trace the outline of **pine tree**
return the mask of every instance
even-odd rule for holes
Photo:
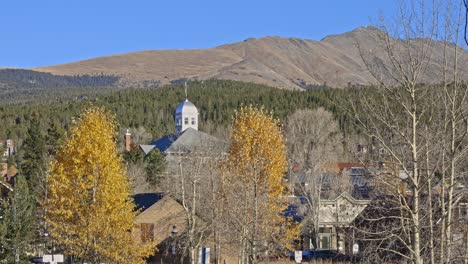
[[[69,255],[80,261],[85,261],[91,263],[144,263],[144,258],[152,253],[153,248],[151,244],[141,245],[136,243],[133,239],[130,231],[133,226],[133,220],[137,213],[134,209],[134,205],[130,197],[130,189],[128,180],[125,175],[125,170],[122,157],[118,153],[118,149],[114,140],[117,136],[115,118],[104,109],[95,107],[85,111],[77,121],[73,124],[70,135],[59,150],[55,159],[51,164],[48,186],[48,200],[45,206],[47,210],[46,219],[51,236],[65,251]]]
[[[31,252],[32,247],[36,236],[36,217],[35,202],[33,198],[30,194],[28,184],[23,176],[17,176],[14,188],[9,194],[7,198],[3,200],[1,205],[2,217],[0,220],[0,246],[4,250],[0,251],[0,256],[4,262],[0,261],[0,263],[29,263],[27,260],[27,253]]]
[[[231,149],[226,159],[225,196],[227,200],[229,215],[233,220],[239,241],[241,250],[240,254],[242,263],[255,263],[259,252],[275,250],[282,247],[288,247],[297,234],[298,229],[290,220],[282,215],[287,205],[287,201],[283,195],[286,187],[283,181],[287,167],[286,148],[279,120],[273,118],[272,113],[267,113],[262,109],[258,109],[251,106],[241,108],[237,113],[234,121],[231,139]]]
[[[58,146],[61,142],[60,142],[64,134],[64,131],[57,126],[54,122],[50,122],[48,127],[46,136],[45,137],[45,141],[48,155],[52,157],[56,155],[56,151]]]
[[[40,201],[43,196],[45,183],[45,178],[47,167],[47,163],[45,139],[40,127],[40,123],[37,115],[34,114],[29,126],[26,137],[22,146],[22,150],[23,154],[20,165],[20,173],[25,177],[28,182],[32,195],[35,196],[37,201]]]
[[[125,151],[123,157],[126,162],[130,164],[141,164],[141,163],[143,160],[143,153],[139,147],[139,146],[135,144],[131,144],[131,150],[129,151]]]
[[[162,177],[162,173],[166,170],[166,160],[164,155],[156,148],[155,148],[149,152],[147,156],[145,156],[144,161],[147,180],[149,183],[154,185],[159,183]]]

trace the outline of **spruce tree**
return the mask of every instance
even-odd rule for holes
[[[32,249],[36,233],[36,210],[34,198],[30,195],[28,184],[26,180],[23,176],[17,176],[14,188],[2,202],[1,205],[0,234],[0,245],[3,250],[0,250],[0,259],[4,259],[2,263],[29,263],[27,260],[27,255]]]
[[[146,173],[147,180],[150,184],[154,185],[159,183],[162,177],[162,173],[165,171],[166,167],[166,160],[164,155],[156,148],[155,148],[149,152],[147,156],[145,156],[144,161],[144,165]]]
[[[22,148],[23,156],[20,165],[20,173],[25,177],[28,182],[32,194],[39,202],[43,194],[45,183],[44,181],[47,167],[47,162],[45,138],[41,131],[39,119],[35,114],[30,122],[26,137],[23,143]]]
[[[47,133],[45,137],[45,142],[47,150],[47,154],[51,157],[55,156],[56,154],[57,147],[61,142],[62,136],[63,138],[64,133],[63,129],[59,128],[54,122],[50,122],[48,127],[47,129]]]

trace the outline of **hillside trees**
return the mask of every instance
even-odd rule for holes
[[[241,108],[236,114],[231,137],[231,148],[225,162],[225,174],[223,178],[223,194],[229,207],[227,219],[231,227],[230,229],[237,240],[237,245],[240,249],[240,263],[257,263],[257,255],[261,252],[274,252],[279,248],[287,247],[297,234],[297,229],[281,212],[286,209],[287,199],[284,195],[286,186],[283,181],[287,169],[286,148],[279,121],[269,113],[264,110],[250,106]]]
[[[120,78],[116,76],[102,75],[86,75],[74,76],[58,75],[30,70],[22,69],[0,69],[0,82],[10,88],[61,88],[65,87],[69,88],[72,87],[94,87],[117,86],[118,82]]]
[[[48,197],[47,202],[44,206],[47,212],[46,217],[49,232],[53,240],[64,249],[66,254],[73,256],[75,261],[84,261],[92,263],[110,262],[115,263],[144,263],[143,258],[152,253],[152,244],[140,245],[133,241],[130,231],[133,226],[133,220],[135,216],[134,205],[129,196],[130,190],[121,158],[118,153],[117,146],[114,140],[116,135],[116,125],[114,117],[102,108],[94,107],[85,111],[73,125],[70,134],[60,148],[55,159],[51,162],[48,186]]]
[[[25,139],[30,117],[35,111],[42,124],[54,123],[64,129],[68,128],[73,116],[78,115],[80,110],[91,102],[97,105],[104,105],[115,113],[120,125],[124,128],[136,128],[131,131],[137,141],[141,126],[145,128],[142,134],[143,143],[147,143],[149,139],[158,138],[171,132],[174,125],[173,116],[174,109],[184,96],[183,84],[175,87],[167,86],[156,89],[127,89],[119,91],[108,91],[98,95],[90,95],[88,99],[62,99],[47,95],[44,99],[38,99],[28,104],[12,104],[5,99],[0,101],[0,113],[3,125],[0,129],[0,134],[8,134],[21,145],[21,141]],[[215,80],[200,82],[191,82],[190,100],[200,108],[200,129],[212,135],[222,138],[228,126],[235,111],[242,103],[264,105],[266,109],[275,111],[278,117],[283,118],[297,109],[323,107],[335,115],[340,116],[334,106],[337,95],[348,92],[346,90],[324,89],[316,89],[304,91],[295,91],[283,90],[262,85],[232,81]],[[349,127],[349,120],[342,120],[339,126]],[[72,91],[81,94],[86,92]]]

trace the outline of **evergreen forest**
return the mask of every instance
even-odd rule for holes
[[[111,91],[102,94],[90,95],[77,99],[49,98],[42,96],[34,102],[26,104],[8,104],[4,101],[0,108],[0,118],[2,122],[0,129],[0,138],[12,138],[20,145],[32,120],[37,118],[44,134],[51,125],[63,132],[67,130],[73,117],[78,115],[80,111],[90,105],[104,106],[115,113],[122,132],[127,128],[135,128],[142,127],[155,138],[173,132],[174,122],[173,117],[176,106],[185,99],[184,84],[162,86],[161,88],[140,88]],[[346,130],[351,129],[345,113],[340,107],[340,101],[348,95],[353,93],[352,89],[346,90],[332,89],[323,87],[315,89],[301,90],[284,90],[257,84],[223,80],[209,80],[188,82],[188,99],[198,107],[200,114],[200,129],[210,134],[225,138],[227,129],[232,120],[236,109],[243,105],[251,105],[262,106],[269,111],[273,111],[274,115],[281,119],[298,109],[315,108],[322,107],[333,113],[340,122],[341,129]]]

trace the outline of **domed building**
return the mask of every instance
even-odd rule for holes
[[[194,104],[189,101],[186,99],[185,101],[178,105],[176,109],[175,116],[175,131],[176,133],[180,133],[184,131],[188,128],[192,128],[196,130],[198,130],[198,116],[199,114],[197,109]]]
[[[159,149],[160,152],[166,155],[176,155],[186,154],[194,152],[225,152],[229,145],[225,141],[198,130],[199,120],[199,113],[197,107],[187,99],[177,106],[174,116],[175,124],[174,133],[165,136],[152,142],[147,145],[140,145],[140,147],[145,154],[145,155],[155,148]]]

